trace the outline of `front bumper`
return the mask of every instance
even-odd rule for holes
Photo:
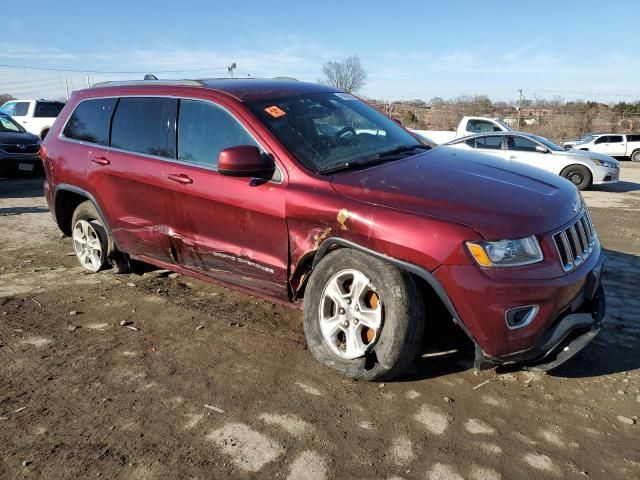
[[[598,331],[582,336],[589,331],[598,329],[604,314],[604,295],[600,287],[600,279],[605,258],[601,254],[600,246],[597,241],[591,254],[577,269],[566,274],[551,278],[542,277],[523,279],[530,269],[522,269],[516,277],[506,278],[490,275],[473,265],[458,265],[442,266],[434,271],[435,277],[447,293],[456,311],[463,328],[477,345],[477,364],[482,366],[511,363],[527,363],[555,362],[555,357],[563,361],[569,358],[566,352],[573,352],[585,345]],[[537,313],[530,322],[516,328],[508,326],[505,313],[511,309],[535,304],[538,308]],[[567,346],[568,350],[560,356],[560,351]],[[558,362],[548,368],[556,367]]]
[[[618,183],[620,174],[620,169],[604,167],[594,167],[593,183],[594,185],[599,184]]]
[[[600,331],[604,320],[605,310],[605,295],[601,280],[605,257],[601,255],[596,266],[589,273],[585,287],[580,292],[554,320],[549,328],[542,336],[538,344],[530,349],[498,357],[491,357],[486,355],[481,348],[476,348],[475,366],[480,369],[501,364],[524,364],[530,369],[544,371],[553,369],[570,359],[589,343]]]

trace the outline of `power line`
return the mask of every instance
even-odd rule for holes
[[[103,70],[77,69],[72,69],[48,67],[22,66],[18,65],[0,64],[0,68],[9,68],[30,70],[51,71],[64,72],[83,73],[106,74],[143,74],[148,73],[150,69],[146,71],[107,71]],[[227,66],[222,67],[214,67],[198,69],[167,70],[153,70],[154,72],[159,74],[166,73],[177,73],[194,72],[220,70],[228,70]]]

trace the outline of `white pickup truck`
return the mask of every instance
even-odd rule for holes
[[[587,138],[583,141],[576,143],[572,148],[585,151],[591,151],[604,154],[609,156],[623,158],[629,158],[636,162],[640,162],[640,134],[598,134],[591,138]]]
[[[513,131],[510,127],[498,119],[494,119],[485,117],[472,117],[464,116],[460,122],[456,131],[415,130],[410,130],[427,139],[437,144],[444,144],[459,138],[474,134],[497,132],[506,132]]]
[[[29,100],[14,100],[6,102],[0,107],[0,111],[10,116],[26,130],[44,139],[56,118],[64,106],[63,102],[27,99]]]

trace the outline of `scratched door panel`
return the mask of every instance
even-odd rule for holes
[[[185,267],[225,282],[261,291],[269,295],[286,298],[287,294],[286,283],[288,263],[288,237],[284,213],[284,194],[282,185],[270,183],[259,184],[248,178],[225,177],[212,170],[190,165],[173,165],[171,169],[171,174],[190,178],[191,183],[170,182],[170,209],[168,213],[168,237],[174,250],[177,262]]]

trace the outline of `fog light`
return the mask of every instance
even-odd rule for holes
[[[508,310],[505,313],[505,318],[508,328],[515,329],[524,327],[531,323],[540,308],[536,305],[531,305],[529,306],[520,307]]]

